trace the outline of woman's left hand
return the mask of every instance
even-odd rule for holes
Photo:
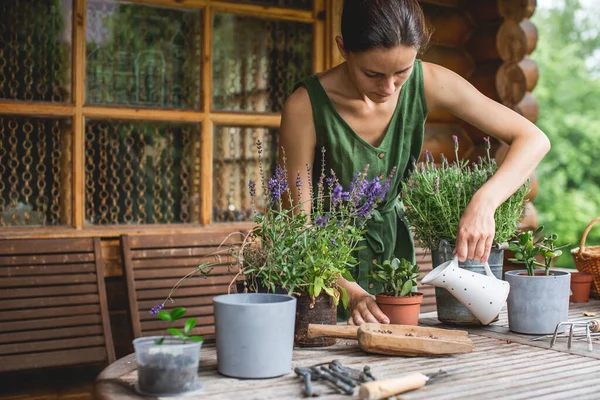
[[[484,263],[488,260],[495,235],[495,222],[494,218],[495,208],[490,202],[482,198],[481,193],[476,193],[461,218],[459,225],[458,233],[455,251],[459,261],[463,262],[467,259]]]

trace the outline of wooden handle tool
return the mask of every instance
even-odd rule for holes
[[[325,337],[332,337],[350,339],[357,339],[358,331],[359,327],[355,326],[347,325],[348,326],[340,325],[332,325],[308,324],[307,336],[308,338]]]
[[[388,379],[371,381],[363,384],[359,387],[359,399],[364,400],[374,400],[383,399],[389,397],[412,390],[418,389],[424,386],[427,382],[429,378],[423,374],[414,372],[397,378],[392,378]]]

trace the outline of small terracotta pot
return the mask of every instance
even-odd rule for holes
[[[420,311],[420,307],[423,299],[423,294],[417,292],[408,297],[397,297],[380,294],[376,294],[376,301],[379,307],[382,311],[390,320],[390,324],[411,325],[418,325],[418,320]]]
[[[591,284],[593,280],[593,275],[586,273],[578,272],[580,273],[571,273],[571,282],[570,286],[572,293],[569,301],[575,303],[579,303],[588,302],[590,294]]]

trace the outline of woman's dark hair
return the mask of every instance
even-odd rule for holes
[[[422,10],[417,0],[344,0],[341,21],[341,31],[345,50],[349,52],[359,52],[377,48],[390,48],[403,45],[415,48],[418,52],[422,51],[428,44],[431,34]]]

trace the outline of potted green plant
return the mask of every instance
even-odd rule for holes
[[[419,266],[404,259],[395,258],[391,260],[386,260],[381,264],[374,264],[373,273],[368,276],[383,285],[383,292],[376,294],[376,302],[384,314],[390,319],[390,323],[394,324],[409,325],[417,325],[420,311],[420,306],[423,299],[423,294],[416,292]]]
[[[182,330],[175,328],[174,323],[185,316],[186,309],[178,306],[169,312],[162,310],[163,304],[154,307],[150,312],[171,325],[167,328],[168,336],[139,337],[133,341],[138,369],[138,381],[136,388],[141,394],[155,396],[167,396],[189,394],[201,391],[203,384],[198,381],[197,374],[201,348],[203,341],[202,336],[194,336],[190,334],[196,323],[195,319],[187,319]]]
[[[301,346],[327,346],[335,343],[335,338],[307,338],[308,323],[325,324],[337,324],[337,306],[340,302],[347,307],[348,297],[345,289],[338,284],[340,277],[353,281],[350,269],[358,263],[353,254],[364,239],[365,225],[378,203],[386,196],[395,168],[386,179],[375,178],[367,180],[368,166],[362,171],[355,174],[350,188],[343,188],[333,172],[327,175],[323,166],[315,188],[311,182],[304,183],[298,170],[294,182],[299,192],[309,190],[313,200],[309,216],[298,199],[293,199],[286,174],[286,159],[283,153],[283,166],[277,166],[274,175],[268,179],[262,178],[262,191],[268,199],[265,210],[257,210],[255,203],[256,183],[251,181],[249,187],[255,213],[254,219],[255,225],[242,246],[238,258],[240,268],[246,276],[251,291],[262,287],[274,293],[279,289],[297,297],[295,344]],[[310,169],[307,176],[312,176]],[[325,148],[322,152],[324,158]]]
[[[405,206],[405,216],[414,233],[415,240],[423,247],[431,251],[434,268],[452,259],[457,236],[460,219],[476,191],[483,186],[498,169],[496,162],[490,155],[491,146],[489,138],[485,138],[486,146],[486,156],[473,163],[460,159],[458,153],[459,145],[457,136],[453,136],[455,161],[449,163],[442,153],[440,163],[437,165],[432,155],[426,150],[424,161],[415,165],[413,171],[403,182],[403,199]],[[504,246],[515,234],[524,209],[524,201],[529,186],[525,184],[498,207],[495,213],[495,240],[488,261],[491,271],[498,279],[502,279],[503,251]],[[481,325],[480,321],[445,289],[436,287],[436,303],[438,319],[445,323],[463,325]],[[461,268],[485,275],[485,269],[483,265],[472,260],[467,260],[459,264]]]
[[[540,226],[535,232],[529,231],[521,233],[516,240],[511,242],[509,248],[515,255],[510,261],[525,265],[526,270],[506,271],[505,280],[509,282],[511,289],[507,300],[509,329],[515,332],[527,334],[548,334],[553,333],[558,323],[568,321],[568,316],[570,289],[570,273],[562,271],[550,271],[552,260],[562,255],[561,249],[569,245],[556,246],[558,235],[554,234],[547,236],[541,235],[544,227]]]

